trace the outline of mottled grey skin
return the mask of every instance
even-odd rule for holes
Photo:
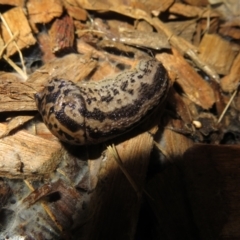
[[[141,60],[135,70],[125,71],[119,74],[102,80],[97,82],[89,81],[90,82],[83,81],[77,84],[63,79],[54,79],[50,80],[43,90],[35,95],[38,110],[42,116],[44,122],[53,134],[61,140],[73,144],[82,145],[99,143],[115,137],[131,129],[143,119],[149,111],[155,107],[166,97],[169,85],[169,81],[167,73],[162,64],[153,59]]]

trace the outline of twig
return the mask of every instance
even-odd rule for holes
[[[238,90],[237,88],[232,95],[224,109],[219,118],[217,122],[218,123],[220,123],[223,117],[228,109],[236,94]]]
[[[15,46],[19,54],[20,59],[22,64],[23,72],[25,74],[20,74],[25,78],[23,79],[27,79],[27,76],[26,69],[22,53],[17,44],[14,38],[14,36],[11,31],[9,27],[2,14],[0,12],[0,19],[1,19],[9,34],[11,38],[12,40],[13,38],[13,43]]]
[[[1,50],[0,54],[0,58],[2,58],[3,53],[10,43],[15,40],[15,38],[20,34],[18,32],[14,34],[12,38],[8,40],[8,41],[3,47]]]
[[[10,58],[9,59],[5,53],[3,56],[3,57],[9,64],[10,65],[16,70],[14,71],[17,71],[26,81],[27,77],[27,76],[20,67],[18,67]]]
[[[114,156],[114,158],[118,164],[121,170],[131,185],[135,191],[139,199],[140,197],[140,192],[136,184],[133,180],[130,175],[125,168],[117,151],[115,145],[111,145],[113,146],[108,146],[107,148],[110,153]]]

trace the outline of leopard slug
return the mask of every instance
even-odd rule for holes
[[[62,141],[72,144],[81,145],[94,144],[102,142],[115,137],[131,129],[145,118],[147,113],[159,104],[166,97],[169,86],[169,80],[167,72],[161,63],[153,59],[141,60],[135,69],[122,72],[118,74],[104,79],[97,82],[93,81],[83,81],[76,84],[71,81],[63,79],[51,79],[41,92],[35,94],[35,98],[38,110],[42,117],[44,122],[53,134]]]

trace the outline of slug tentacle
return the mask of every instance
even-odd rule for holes
[[[167,73],[162,64],[153,59],[141,60],[135,69],[123,72],[97,82],[89,81],[83,81],[77,84],[67,80],[61,79],[51,79],[41,92],[36,94],[35,98],[38,110],[42,116],[44,122],[53,134],[61,140],[68,143],[82,145],[99,143],[124,133],[132,128],[144,118],[149,111],[155,107],[166,97],[169,86],[169,81]]]

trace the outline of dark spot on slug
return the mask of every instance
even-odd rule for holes
[[[53,86],[48,86],[48,91],[51,92],[53,91],[55,87]]]
[[[128,81],[125,81],[121,83],[120,89],[123,91],[125,91],[128,85]]]

